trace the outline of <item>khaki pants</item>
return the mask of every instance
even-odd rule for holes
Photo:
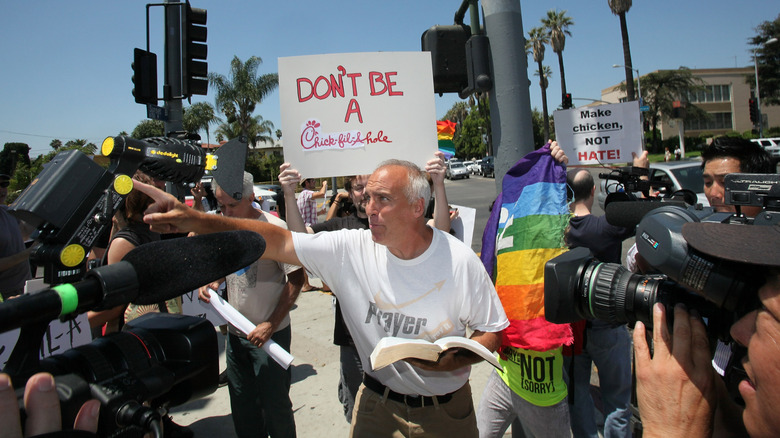
[[[403,403],[388,399],[362,385],[358,391],[353,414],[350,437],[355,438],[373,438],[390,437],[394,438],[429,437],[442,437],[447,438],[478,437],[476,418],[469,382],[452,394],[452,399],[446,403],[420,407],[409,407]]]

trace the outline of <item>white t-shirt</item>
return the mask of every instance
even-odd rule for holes
[[[293,232],[293,240],[297,255],[304,266],[330,286],[339,299],[346,324],[353,338],[365,371],[370,369],[368,357],[379,340],[388,336],[434,340],[446,336],[466,336],[466,328],[487,332],[496,332],[504,329],[509,323],[494,287],[481,262],[473,251],[455,237],[434,229],[432,244],[423,254],[413,260],[402,260],[392,255],[385,246],[373,242],[370,230],[341,230],[311,235]],[[416,368],[404,361],[400,361],[370,374],[395,392],[412,395],[443,395],[454,391],[465,385],[470,373],[470,366],[451,372],[427,371]]]
[[[259,259],[247,267],[227,276],[226,283],[229,303],[256,325],[268,320],[278,304],[279,298],[287,282],[286,275],[299,269],[300,267],[266,259]],[[262,215],[257,219],[287,229],[286,223],[277,217],[262,211]],[[277,327],[276,332],[285,328],[290,324],[289,313]],[[247,337],[232,325],[228,327],[232,333],[242,337]]]

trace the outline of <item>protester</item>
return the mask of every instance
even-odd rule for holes
[[[726,425],[740,437],[739,428],[743,427],[751,437],[776,437],[780,428],[780,419],[776,408],[780,402],[780,345],[777,341],[780,336],[780,260],[777,253],[780,243],[780,230],[778,226],[693,223],[683,226],[683,236],[689,245],[707,255],[728,260],[766,268],[766,282],[756,293],[761,303],[731,326],[730,333],[737,342],[748,349],[742,363],[747,377],[739,383],[739,392],[746,404],[743,411],[731,404],[724,395],[722,383],[712,367],[707,332],[697,311],[678,304],[674,309],[673,332],[668,331],[666,310],[662,304],[654,305],[652,335],[654,350],[651,355],[645,336],[646,328],[640,321],[635,325],[634,336],[638,402],[645,436],[660,437],[683,436],[687,438],[707,437],[724,430],[714,429],[714,424]],[[752,294],[756,291],[747,290],[742,293]]]
[[[600,395],[603,407],[605,437],[631,437],[630,425],[631,377],[631,340],[625,324],[616,324],[596,319],[572,324],[575,338],[572,355],[567,357],[564,349],[564,371],[568,378],[569,392],[573,399],[569,407],[573,437],[599,437],[594,414],[594,403],[590,389],[592,365],[596,365],[599,377]],[[622,242],[634,234],[634,230],[609,224],[604,216],[593,216],[592,211],[596,187],[589,169],[580,168],[567,171],[567,181],[572,215],[566,237],[569,248],[587,247],[597,260],[606,263],[620,263]],[[634,160],[634,164],[642,160],[641,156]],[[647,154],[646,150],[643,154],[645,161]]]
[[[666,162],[672,161],[671,160],[672,155],[669,149],[669,147],[665,147],[664,160]]]
[[[300,291],[304,279],[300,266],[288,265],[270,260],[259,260],[244,269],[200,289],[199,298],[208,303],[210,299],[209,288],[216,291],[222,282],[226,282],[228,301],[257,327],[246,335],[230,324],[226,351],[227,363],[227,377],[234,428],[239,438],[262,436],[281,437],[295,437],[296,433],[292,404],[289,395],[292,371],[281,366],[260,347],[270,339],[289,352],[291,344],[291,331],[289,313]],[[286,224],[282,220],[271,214],[253,207],[253,179],[251,174],[244,172],[242,198],[235,199],[223,191],[214,179],[214,189],[219,208],[225,217],[241,218],[286,229]]]
[[[331,213],[340,208],[332,205],[328,215],[329,219],[324,222],[305,227],[303,220],[294,205],[295,201],[295,190],[301,175],[286,162],[280,168],[279,180],[283,187],[286,201],[289,205],[291,214],[287,218],[290,231],[314,233],[344,229],[368,229],[369,225],[363,197],[365,186],[370,175],[361,175],[348,177],[345,186],[347,193],[339,193],[337,200],[349,199],[354,209],[350,215],[331,218]],[[335,318],[334,329],[334,343],[340,347],[340,378],[338,388],[338,396],[343,406],[346,420],[351,423],[353,409],[356,396],[363,379],[363,366],[353,340],[343,319],[342,312],[338,299],[334,297]],[[436,195],[440,196],[440,204],[447,205],[446,194],[444,190],[444,175],[445,169],[442,152],[437,152],[435,158],[427,163],[426,170],[432,179]],[[443,231],[449,232],[449,222],[439,221]]]
[[[301,184],[303,188],[298,197],[297,202],[298,208],[306,226],[309,226],[318,222],[318,212],[316,199],[324,198],[326,196],[327,188],[327,180],[323,181],[321,189],[316,192],[313,191],[315,182],[313,178],[306,178]]]
[[[555,141],[528,154],[516,163],[505,175],[501,193],[496,201],[483,235],[481,258],[486,270],[494,277],[502,304],[511,323],[504,333],[499,358],[503,371],[492,371],[482,395],[477,415],[480,438],[500,437],[517,418],[533,436],[556,437],[569,437],[571,433],[566,395],[568,390],[563,380],[562,346],[572,342],[570,326],[550,323],[544,319],[543,266],[546,261],[564,252],[564,232],[570,216],[566,203],[565,168],[568,159]],[[513,425],[513,434],[520,430]]]
[[[0,259],[18,254],[26,250],[22,236],[19,221],[8,212],[8,207],[5,205],[10,178],[7,174],[0,174]],[[31,278],[30,265],[27,261],[27,256],[17,261],[7,268],[0,269],[0,301],[23,293],[25,282]]]
[[[366,210],[371,230],[343,230],[313,235],[294,233],[266,223],[202,214],[184,206],[171,196],[147,186],[143,189],[157,200],[144,219],[160,232],[188,230],[203,233],[234,229],[249,229],[259,232],[266,240],[265,258],[304,266],[331,286],[341,301],[344,317],[364,365],[369,364],[368,356],[380,339],[389,336],[435,340],[443,336],[465,336],[468,328],[473,339],[493,352],[500,343],[501,330],[507,326],[507,320],[491,282],[473,251],[454,237],[425,225],[424,214],[431,193],[423,171],[410,162],[392,160],[384,163],[371,175],[366,186]],[[399,430],[420,429],[437,436],[477,436],[476,421],[468,378],[470,365],[481,360],[477,355],[461,351],[450,351],[435,362],[413,360],[401,361],[376,371],[366,370],[366,379],[358,393],[351,430],[352,437],[388,436]]]

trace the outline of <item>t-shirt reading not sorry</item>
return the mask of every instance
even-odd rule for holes
[[[381,338],[389,336],[435,340],[445,336],[464,336],[467,328],[487,332],[497,332],[508,326],[508,321],[492,283],[480,261],[472,251],[456,238],[438,230],[434,230],[432,243],[424,253],[412,260],[402,260],[392,255],[385,246],[373,242],[370,230],[342,230],[312,235],[293,232],[293,240],[297,255],[304,266],[330,286],[340,301],[345,321],[354,340],[365,370],[370,370],[368,357],[376,344]],[[413,395],[440,395],[452,392],[463,386],[469,378],[470,366],[451,372],[427,371],[416,368],[403,360],[370,374],[396,392]]]

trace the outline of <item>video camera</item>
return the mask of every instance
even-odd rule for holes
[[[123,332],[104,337],[56,356],[38,360],[40,346],[49,321],[25,321],[4,371],[12,376],[20,402],[26,380],[36,372],[47,371],[54,375],[61,401],[63,424],[71,424],[84,401],[95,397],[101,401],[99,436],[141,436],[149,430],[162,437],[159,411],[211,393],[218,385],[218,353],[216,335],[212,325],[204,319],[187,316],[155,313],[143,316],[126,324]],[[195,183],[208,171],[212,172],[228,193],[242,192],[247,138],[237,137],[221,147],[219,156],[209,154],[190,138],[174,133],[169,137],[157,137],[139,140],[124,136],[105,138],[100,152],[111,160],[106,170],[81,152],[73,150],[57,154],[11,206],[11,213],[36,228],[37,237],[30,253],[30,260],[44,267],[44,282],[53,285],[62,285],[84,278],[86,273],[86,257],[98,238],[109,230],[114,215],[133,188],[132,175],[139,169],[155,178],[178,184]],[[251,262],[262,254],[262,249],[253,248],[258,255],[250,261],[234,257],[210,262],[213,268],[208,273],[190,272],[188,276],[202,280],[191,289],[219,278]],[[48,292],[55,304],[65,309],[65,296],[74,297],[75,293],[52,295],[52,290],[63,291],[56,287]],[[178,294],[178,285],[147,277],[139,285],[166,284]],[[26,296],[0,304],[9,309],[38,297]],[[134,268],[148,268],[148,257],[137,257]],[[79,307],[77,311],[62,314],[61,319],[71,318],[87,310]],[[109,282],[99,281],[102,292],[122,296],[118,291],[105,290]],[[172,245],[169,252],[187,252],[181,245]],[[126,270],[112,271],[123,280]],[[186,260],[201,259],[191,253]],[[130,272],[143,277],[144,272],[135,272],[131,267]],[[112,297],[103,295],[103,301],[110,302]],[[150,296],[160,295],[162,291],[156,290]],[[186,272],[192,266],[179,266]],[[241,262],[240,266],[230,266],[235,261]]]
[[[777,226],[780,222],[780,176],[775,174],[737,174],[725,176],[725,202],[735,206],[737,214],[714,212],[711,208],[670,206],[660,203],[642,218],[637,227],[636,238],[638,253],[660,273],[647,275],[634,274],[618,264],[604,263],[595,260],[586,248],[576,248],[548,261],[545,266],[545,317],[549,322],[564,323],[596,318],[615,323],[633,323],[640,321],[652,328],[652,307],[658,301],[670,309],[677,303],[683,303],[690,309],[696,309],[708,322],[708,333],[722,340],[729,340],[729,328],[738,318],[757,307],[756,291],[763,281],[765,268],[755,263],[747,263],[732,255],[718,252],[717,256],[694,249],[685,238],[690,224],[711,223],[725,224],[729,227],[752,227]],[[741,208],[747,206],[761,207],[762,212],[753,219],[741,214]],[[728,252],[729,246],[723,246],[721,251]]]
[[[183,315],[154,313],[144,315],[127,323],[122,331],[96,340],[89,344],[74,348],[62,354],[42,359],[38,371],[48,372],[55,376],[56,388],[60,397],[63,424],[73,424],[77,413],[85,401],[95,398],[101,403],[98,431],[99,436],[141,437],[148,431],[159,432],[161,411],[207,395],[215,391],[218,385],[219,366],[216,333],[213,326],[206,319]],[[26,379],[16,379],[15,383],[21,409],[24,386],[17,383],[26,383]]]

